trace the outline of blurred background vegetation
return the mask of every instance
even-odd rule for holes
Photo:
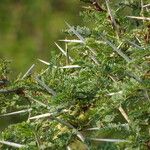
[[[79,0],[21,0],[1,0],[0,3],[0,58],[4,58],[12,61],[13,74],[16,75],[21,72],[25,72],[27,68],[29,68],[33,63],[37,62],[37,58],[40,58],[46,60],[50,59],[51,52],[57,49],[54,44],[54,42],[60,39],[65,38],[65,34],[61,31],[66,28],[65,21],[66,21],[73,25],[80,24],[79,9],[81,8],[79,4]]]

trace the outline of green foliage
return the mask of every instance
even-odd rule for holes
[[[148,150],[150,147],[150,125],[149,69],[150,39],[149,22],[145,20],[135,19],[127,16],[143,16],[148,17],[149,13],[145,8],[141,10],[141,1],[131,1],[130,0],[120,2],[116,1],[102,2],[102,7],[105,11],[98,9],[88,9],[81,13],[81,16],[86,23],[90,23],[85,27],[73,27],[68,24],[68,37],[78,37],[77,41],[73,40],[67,41],[64,55],[54,55],[49,63],[42,61],[48,65],[47,69],[43,70],[39,73],[32,73],[31,68],[24,77],[19,76],[16,80],[12,81],[7,78],[8,74],[6,62],[2,61],[1,70],[0,89],[1,109],[1,118],[20,116],[25,115],[24,120],[9,126],[0,134],[0,141],[7,141],[22,144],[22,149],[61,149],[102,150]],[[6,144],[2,144],[0,149],[14,149]],[[97,5],[93,7],[99,7],[99,2]],[[4,78],[8,80],[5,84]],[[58,46],[61,51],[63,50]]]

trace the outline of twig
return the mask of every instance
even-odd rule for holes
[[[91,55],[90,54],[90,58],[93,60],[96,65],[100,65],[100,64],[96,58],[95,56]]]
[[[81,68],[81,66],[77,65],[66,65],[68,66],[63,66],[58,68],[65,69],[72,69],[77,68]]]
[[[66,59],[66,65],[69,65],[70,61],[69,60],[69,55],[68,44],[69,43],[65,42],[65,46],[66,56],[67,54]]]
[[[66,39],[64,40],[58,40],[61,41],[71,43],[83,43],[83,41],[74,39],[75,40],[70,40]]]
[[[121,105],[119,108],[118,108],[120,112],[127,122],[130,123],[129,117],[128,116],[122,107]]]
[[[67,52],[65,52],[56,42],[55,44],[62,53],[67,57],[69,57],[69,59],[72,63],[73,59],[69,56],[68,56]]]
[[[140,46],[133,42],[126,39],[125,40],[135,47],[139,49],[144,50],[144,48]]]
[[[28,109],[22,110],[21,111],[17,111],[5,114],[0,115],[0,117],[7,116],[9,116],[23,113],[30,112],[32,111],[32,108]]]
[[[23,76],[21,79],[23,79],[29,75],[30,75],[32,71],[35,66],[35,64],[33,64],[27,71]]]
[[[112,12],[109,5],[108,0],[105,0],[108,12],[110,19],[112,23],[112,25],[114,28],[116,32],[118,39],[119,37],[119,31],[118,26]]]
[[[66,22],[66,24],[75,35],[84,43],[85,43],[85,39],[73,28],[75,27],[73,27]]]
[[[78,37],[80,41],[82,41],[83,44],[95,55],[97,55],[95,51],[90,47],[86,45],[86,41],[84,37],[77,32],[74,28],[75,27],[73,27],[66,22],[67,25],[74,34]]]
[[[53,94],[51,95],[56,96],[56,92],[52,89],[47,86],[44,82],[37,77],[35,78],[38,83],[44,88],[49,92],[47,93]]]
[[[33,120],[38,119],[49,117],[53,114],[51,113],[47,113],[43,114],[35,116],[29,118],[29,120]]]
[[[113,82],[117,82],[115,79],[115,78],[108,74],[108,76]]]
[[[22,145],[17,143],[6,141],[4,141],[0,140],[0,143],[6,145],[16,148],[24,148],[25,146],[26,145]]]
[[[0,94],[13,94],[11,93],[20,94],[24,94],[23,90],[25,89],[23,88],[19,87],[21,88],[13,89],[9,89],[5,90],[7,89],[2,89],[0,90]]]
[[[28,99],[33,101],[46,108],[48,107],[49,108],[47,105],[40,101],[39,101],[27,94],[25,95]]]
[[[114,52],[115,51],[123,58],[129,63],[131,62],[131,59],[126,55],[112,43],[103,36],[100,37],[109,45],[109,46],[113,48]]]
[[[127,16],[128,18],[141,20],[145,20],[150,21],[150,18],[148,17],[135,16]]]
[[[150,4],[145,4],[147,5],[143,5],[143,8],[150,7]]]
[[[94,141],[107,142],[114,142],[112,143],[117,142],[117,143],[124,142],[130,142],[130,141],[119,139],[108,139],[94,138],[87,138],[90,140]]]
[[[50,63],[43,60],[41,59],[39,59],[37,60],[49,66],[50,64]]]
[[[143,18],[144,16],[143,11],[144,13],[143,4],[144,6],[143,0],[141,0],[141,12],[140,13]]]
[[[119,94],[123,94],[123,91],[118,91],[120,92],[115,92],[107,94],[109,96],[118,95]]]
[[[131,72],[127,72],[128,75],[133,78],[140,83],[142,83],[142,79],[135,74]]]
[[[150,101],[150,97],[147,90],[145,89],[143,89],[145,98]]]
[[[41,150],[40,146],[40,142],[38,136],[36,132],[32,133],[34,134],[35,140],[37,144],[38,150]]]

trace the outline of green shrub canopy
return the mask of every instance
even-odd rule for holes
[[[137,0],[110,1],[82,0],[84,5],[84,11],[80,14],[87,26],[86,27],[74,26],[66,23],[67,28],[68,38],[60,41],[65,43],[65,48],[60,47],[58,42],[56,46],[60,52],[59,56],[54,54],[48,62],[44,60],[38,59],[40,62],[45,64],[47,68],[38,72],[34,72],[35,65],[32,65],[24,75],[20,75],[14,80],[10,79],[8,61],[1,60],[0,85],[0,100],[1,112],[0,119],[4,122],[11,118],[14,124],[9,125],[0,133],[0,149],[4,150],[17,148],[26,149],[47,149],[89,150],[107,150],[148,150],[150,147],[150,112],[149,81],[150,37],[150,14],[148,0],[143,1]]]

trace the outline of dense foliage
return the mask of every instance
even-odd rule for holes
[[[65,47],[63,50],[56,42],[56,45],[60,51],[59,55],[54,54],[49,62],[38,60],[48,66],[39,73],[33,72],[34,64],[23,76],[19,75],[17,79],[10,81],[9,74],[8,61],[1,60],[0,93],[1,119],[11,117],[13,120],[19,117],[25,119],[20,123],[9,125],[0,135],[0,149],[16,149],[17,146],[23,149],[52,149],[85,150],[89,149],[94,150],[148,150],[150,146],[150,99],[149,95],[150,91],[149,84],[150,34],[150,24],[149,11],[148,0],[143,2],[139,0],[134,1],[130,0],[118,1],[97,1],[83,0],[85,3],[85,11],[81,12],[81,16],[87,25],[86,27],[75,27],[66,23],[67,27],[68,39],[63,40]]]

